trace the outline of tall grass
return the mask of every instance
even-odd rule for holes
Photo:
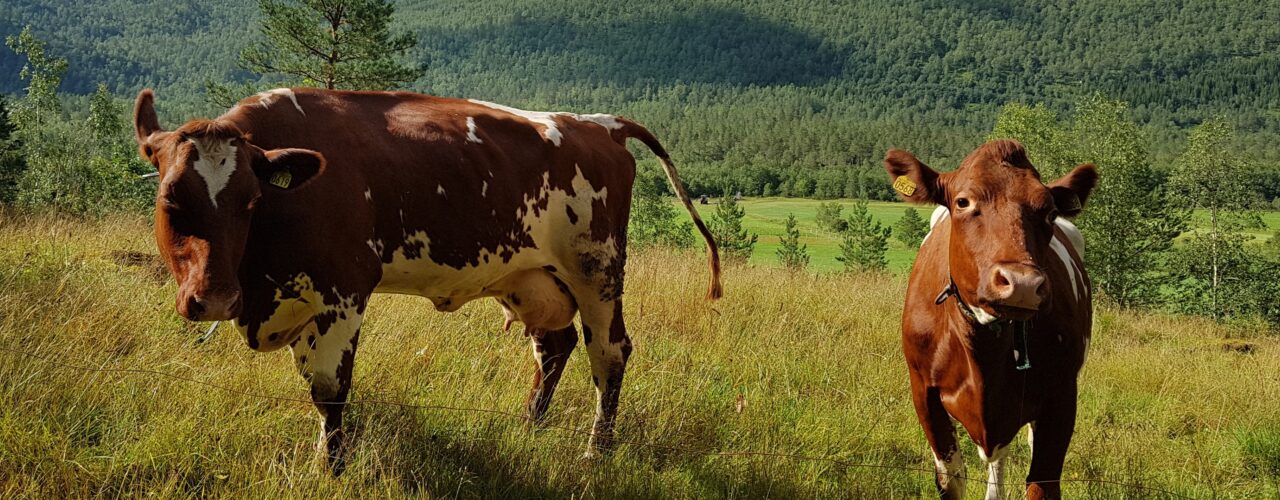
[[[453,314],[436,313],[425,299],[377,295],[370,308],[355,371],[354,393],[346,422],[352,433],[351,465],[339,480],[328,477],[314,448],[319,422],[286,352],[253,353],[229,327],[204,346],[192,344],[203,328],[183,322],[172,310],[174,287],[162,270],[124,258],[120,252],[154,252],[146,218],[110,218],[97,221],[12,217],[0,221],[0,497],[139,496],[336,497],[340,496],[555,497],[911,497],[932,495],[931,459],[912,410],[897,334],[904,280],[894,275],[795,275],[771,268],[731,267],[725,273],[726,298],[713,304],[703,301],[704,257],[656,251],[634,256],[629,264],[625,310],[636,349],[626,375],[615,454],[600,462],[581,461],[594,402],[584,348],[575,351],[544,430],[527,431],[518,417],[534,369],[527,338],[501,331],[502,316],[492,303],[478,301]],[[1248,331],[1228,330],[1204,320],[1099,309],[1092,348],[1083,376],[1077,433],[1067,460],[1064,489],[1069,497],[1162,497],[1156,489],[1193,497],[1275,497],[1280,468],[1280,340]],[[1024,439],[1012,445],[1010,479],[1024,477],[1030,457]],[[741,451],[803,455],[836,461],[722,454]],[[965,442],[970,474],[985,478],[973,448]],[[143,373],[77,369],[154,370],[196,382]],[[506,413],[447,410],[434,405],[496,410]],[[1096,478],[1123,484],[1073,482]]]

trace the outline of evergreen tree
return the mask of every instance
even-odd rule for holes
[[[665,179],[638,177],[635,185],[630,224],[628,228],[628,244],[633,248],[639,249],[654,246],[660,246],[678,248],[692,248],[695,242],[692,223],[688,221],[682,221],[678,210],[663,194]]]
[[[1179,282],[1199,292],[1202,287],[1206,293],[1192,293],[1178,304],[1221,320],[1227,312],[1229,303],[1239,306],[1237,294],[1242,290],[1243,282],[1251,279],[1244,244],[1250,237],[1242,232],[1248,225],[1260,225],[1260,221],[1250,208],[1256,194],[1250,184],[1251,166],[1238,150],[1232,147],[1235,132],[1225,120],[1218,118],[1204,123],[1192,131],[1188,138],[1187,147],[1174,164],[1174,170],[1169,182],[1174,201],[1181,204],[1188,210],[1204,210],[1207,219],[1200,229],[1191,233],[1188,244],[1179,250],[1181,265],[1176,268],[1187,274]]]
[[[417,45],[416,35],[410,33],[392,34],[390,27],[395,8],[389,0],[261,0],[259,6],[262,14],[261,33],[266,40],[241,51],[241,60],[246,69],[261,74],[282,74],[296,79],[304,86],[318,86],[331,89],[388,90],[398,88],[413,81],[423,74],[422,68],[396,61]]]
[[[818,205],[815,221],[819,228],[838,233],[843,231],[846,227],[846,221],[841,217],[842,207],[838,202],[823,202]]]
[[[843,263],[845,271],[884,271],[887,267],[886,253],[887,249],[887,241],[891,230],[872,217],[868,209],[867,201],[857,200],[850,208],[850,212],[847,220],[848,228],[842,235],[842,241],[840,245],[841,254],[836,259]]]
[[[807,245],[800,244],[800,233],[795,215],[790,213],[785,223],[785,234],[780,237],[780,245],[776,252],[780,261],[786,269],[793,272],[800,271],[806,268],[809,262],[810,258],[807,252]]]
[[[21,151],[22,145],[15,135],[16,128],[10,119],[7,96],[0,95],[0,204],[8,204],[13,202],[17,194],[17,184],[26,168],[26,163]]]
[[[716,241],[723,257],[729,261],[745,262],[750,256],[758,239],[758,235],[747,231],[742,225],[746,210],[739,206],[735,198],[726,191],[726,195],[722,196],[717,205],[716,209],[708,219],[708,228]]]
[[[894,238],[901,242],[906,246],[910,248],[916,248],[920,246],[928,230],[928,225],[921,217],[918,210],[912,207],[905,208],[904,216],[893,225],[893,234]]]

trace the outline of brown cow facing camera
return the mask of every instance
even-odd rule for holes
[[[962,498],[964,469],[952,420],[959,422],[974,442],[988,468],[987,498],[1001,498],[1004,453],[1022,427],[1029,424],[1028,441],[1033,451],[1025,494],[1031,499],[1061,497],[1059,481],[1074,427],[1077,401],[1077,376],[1086,356],[1092,325],[1090,283],[1083,265],[1084,242],[1077,228],[1065,218],[1079,214],[1099,175],[1092,164],[1079,165],[1064,177],[1045,185],[1018,142],[1002,140],[987,143],[972,152],[954,172],[938,173],[905,151],[889,150],[884,163],[895,188],[905,201],[939,204],[911,272],[902,320],[902,340],[916,413],[935,457],[937,489],[943,498]]]
[[[623,376],[633,347],[624,322],[622,300],[628,219],[636,164],[624,143],[636,138],[654,152],[707,244],[711,270],[709,298],[721,296],[716,245],[690,201],[665,150],[646,128],[613,115],[525,111],[482,101],[442,98],[403,92],[354,92],[299,88],[272,90],[247,98],[216,119],[191,121],[171,132],[160,128],[150,89],[139,93],[135,108],[136,137],[141,155],[159,170],[154,230],[160,252],[177,281],[176,310],[192,321],[232,320],[252,350],[267,351],[288,347],[321,417],[321,444],[335,475],[344,469],[343,419],[365,307],[374,292],[426,296],[439,311],[455,311],[470,301],[493,296],[502,305],[507,322],[524,322],[536,363],[525,413],[534,423],[543,417],[578,337],[572,318],[579,316],[597,398],[587,456],[610,449]]]

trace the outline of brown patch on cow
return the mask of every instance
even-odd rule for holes
[[[610,343],[617,343],[622,342],[627,339],[624,318],[623,320],[622,301],[615,301],[613,316],[610,325],[610,334],[609,339]]]
[[[606,204],[604,199],[594,199],[592,203],[590,227],[591,233],[591,239],[598,242],[605,242],[615,234],[614,224],[607,210]]]
[[[314,320],[316,324],[319,335],[322,336],[326,335],[337,318],[338,314],[337,311],[330,310],[315,315]]]
[[[571,206],[566,205],[566,214],[571,225],[572,224],[576,224],[578,220],[578,217]]]

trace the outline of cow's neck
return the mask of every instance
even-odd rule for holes
[[[977,346],[973,341],[975,335],[1001,335],[1006,333],[1012,336],[1014,361],[1018,362],[1015,367],[1019,370],[1026,370],[1032,368],[1029,352],[1030,333],[1034,328],[1035,318],[1024,320],[998,320],[987,323],[981,322],[975,308],[964,301],[953,279],[948,272],[948,284],[939,294],[935,300],[935,305],[951,308],[947,314],[952,316],[953,324],[958,325],[957,331],[971,348]],[[954,306],[947,306],[948,299],[954,302]],[[1001,347],[1000,351],[1006,351]]]

